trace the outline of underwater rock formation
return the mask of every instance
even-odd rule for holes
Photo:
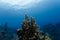
[[[34,18],[31,17],[31,20],[29,20],[27,15],[25,15],[25,19],[22,23],[22,29],[17,29],[18,40],[51,40],[51,39],[48,34],[47,36],[43,31],[39,31],[38,33],[37,29],[38,31],[38,27],[36,23],[35,22]]]

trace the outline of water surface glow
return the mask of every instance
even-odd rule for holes
[[[35,5],[42,1],[43,0],[0,0],[0,6],[5,6],[3,7],[8,8],[21,9],[25,9]]]

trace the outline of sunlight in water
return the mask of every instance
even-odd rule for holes
[[[37,4],[41,2],[43,0],[0,0],[0,6],[4,6],[6,9],[6,7],[9,8],[19,9],[23,9],[28,8]]]

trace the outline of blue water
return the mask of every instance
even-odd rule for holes
[[[24,19],[25,11],[29,17],[29,20],[31,15],[34,19],[35,19],[37,24],[41,27],[42,27],[42,25],[49,23],[55,23],[53,24],[60,22],[60,0],[50,0],[52,1],[48,0],[47,2],[45,1],[41,3],[43,4],[38,3],[40,4],[38,4],[34,7],[29,8],[27,9],[23,9],[17,10],[9,9],[5,8],[5,9],[0,7],[0,25],[4,25],[5,23],[6,22],[7,22],[9,27],[14,28],[19,28],[17,27],[21,26],[21,24]]]

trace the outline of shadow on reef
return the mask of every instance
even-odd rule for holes
[[[51,37],[52,35],[52,40],[60,40],[60,23],[56,23],[58,24],[49,24],[43,25],[42,31],[43,29],[43,31],[48,33],[48,35],[49,33]]]
[[[51,24],[47,24],[42,26],[42,28],[43,26],[42,31],[38,29],[38,27],[34,19],[35,18],[30,17],[32,18],[29,20],[27,15],[25,15],[25,19],[22,23],[22,26],[21,27],[23,28],[17,29],[17,32],[16,29],[9,28],[6,22],[5,25],[0,25],[0,40],[60,40],[60,23],[54,24],[55,25]]]

